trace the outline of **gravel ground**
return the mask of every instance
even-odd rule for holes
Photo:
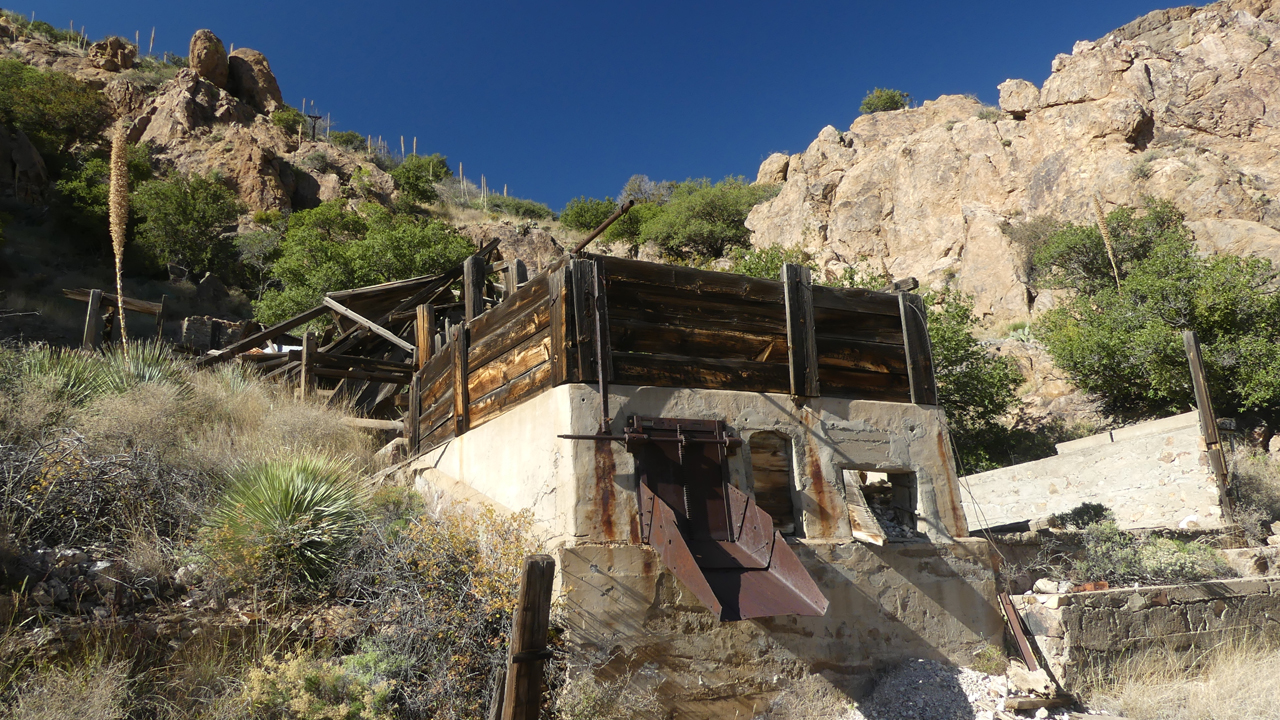
[[[870,696],[858,704],[845,720],[993,720],[993,708],[1003,709],[1003,700],[1009,693],[1006,677],[992,676],[969,669],[952,667],[933,661],[920,659],[907,661],[886,671],[877,677],[875,686]],[[1067,719],[1067,711],[1059,710],[1046,717]]]

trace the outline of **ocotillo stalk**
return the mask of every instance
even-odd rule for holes
[[[1093,204],[1098,226],[1103,239],[1110,263],[1113,269],[1113,273],[1117,286],[1117,290],[1119,294],[1123,295],[1117,264],[1114,253],[1111,235],[1104,216],[1099,195],[1095,192],[1093,198]]]
[[[155,27],[153,26],[150,37],[149,47],[147,52],[148,57],[152,56],[153,52],[154,45],[155,31]]]
[[[122,123],[117,126],[112,144],[110,168],[109,207],[109,222],[115,261],[116,280],[117,290],[116,299],[122,349],[126,363],[128,362],[128,353],[122,280],[122,266],[129,201],[128,193],[127,152],[125,127]]]

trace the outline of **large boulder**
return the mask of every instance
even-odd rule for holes
[[[0,199],[13,200],[29,205],[41,204],[47,199],[49,187],[49,176],[43,159],[24,133],[20,130],[9,131],[5,126],[0,125]]]
[[[183,69],[162,88],[135,123],[129,139],[131,142],[144,141],[162,145],[170,145],[205,128],[217,124],[251,124],[256,114],[250,107],[217,88],[213,82],[199,75],[193,69]]]
[[[206,78],[216,86],[223,89],[227,87],[229,71],[228,57],[222,41],[209,29],[200,29],[194,33],[190,42],[188,59],[189,67],[202,77]]]
[[[773,153],[762,163],[759,169],[756,184],[779,184],[786,181],[790,156],[783,153]]]
[[[117,72],[132,68],[136,55],[136,48],[122,38],[115,35],[90,46],[88,53],[89,60],[95,67],[112,72]]]
[[[232,52],[229,58],[229,71],[227,91],[259,112],[268,115],[283,106],[283,99],[276,79],[265,56],[256,50],[241,48]]]

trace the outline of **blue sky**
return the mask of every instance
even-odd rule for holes
[[[847,129],[865,92],[876,86],[907,90],[917,102],[952,93],[970,93],[995,104],[998,83],[1011,76],[1043,83],[1053,57],[1080,39],[1094,39],[1154,9],[1175,4],[1167,0],[1083,0],[1075,2],[668,2],[566,3],[372,2],[358,3],[221,0],[217,3],[79,0],[14,6],[5,6],[60,27],[84,26],[91,38],[141,33],[144,50],[152,27],[156,27],[156,50],[185,54],[191,33],[206,26],[230,45],[255,48],[267,56],[289,104],[315,101],[318,112],[331,114],[336,128],[379,136],[398,149],[400,135],[418,138],[418,151],[445,153],[454,169],[461,160],[469,180],[484,174],[490,186],[546,203],[558,211],[571,197],[612,195],[635,172],[657,179],[754,175],[761,160],[774,151],[802,151],[826,124]]]

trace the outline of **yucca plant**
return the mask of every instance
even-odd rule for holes
[[[231,474],[231,482],[206,524],[204,549],[217,570],[233,584],[263,586],[287,593],[294,589],[317,589],[324,584],[352,541],[359,536],[368,495],[347,464],[324,458],[306,457],[280,461],[271,461],[239,468]]]
[[[185,385],[187,366],[181,359],[174,355],[168,346],[158,340],[150,339],[133,345],[133,352],[126,355],[121,345],[114,344],[105,347],[101,352],[45,346],[38,346],[28,351],[23,358],[23,374],[28,377],[41,378],[53,383],[55,390],[62,399],[74,405],[82,404],[102,395],[122,393],[141,383],[169,383]]]

